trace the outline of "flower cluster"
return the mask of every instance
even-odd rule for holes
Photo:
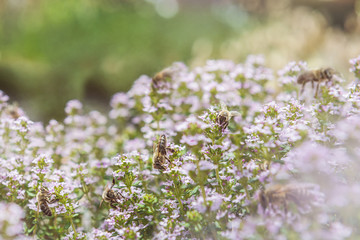
[[[20,108],[8,102],[9,98],[1,91],[0,96],[0,209],[8,217],[0,220],[0,239],[24,239],[36,236],[40,239],[283,239],[291,238],[330,239],[359,238],[358,218],[360,188],[358,174],[360,167],[357,160],[360,156],[360,90],[356,85],[346,90],[338,80],[329,84],[321,83],[317,99],[300,93],[297,76],[307,68],[306,63],[290,63],[275,75],[272,70],[266,67],[262,56],[249,56],[245,62],[238,64],[226,60],[209,61],[203,66],[191,70],[181,63],[176,63],[153,77],[141,76],[129,91],[115,94],[110,103],[111,108],[107,115],[96,111],[86,112],[78,100],[69,101],[65,108],[66,118],[62,121],[51,120],[47,125],[31,121]],[[358,75],[359,59],[351,60],[353,72]],[[274,89],[273,81],[278,81],[279,85]],[[306,90],[314,91],[309,84]]]
[[[358,58],[354,58],[349,61],[349,62],[351,65],[350,71],[353,72],[358,79],[360,78],[360,56],[356,57]]]

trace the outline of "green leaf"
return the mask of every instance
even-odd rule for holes
[[[284,164],[285,162],[284,161],[279,159],[275,159],[274,161],[273,159],[273,162],[278,163]]]
[[[138,187],[140,187],[142,183],[141,181],[137,181],[133,183],[133,186]]]
[[[84,195],[84,192],[81,191],[80,194],[76,199],[76,201],[80,200]]]
[[[26,232],[27,234],[32,233],[34,229],[36,226],[35,224],[34,226],[33,226],[29,229],[26,230]]]
[[[26,192],[29,197],[35,197],[36,195],[37,194],[31,191],[27,190]]]
[[[71,225],[70,221],[67,221],[64,226],[64,229],[67,230]]]
[[[196,186],[193,190],[189,191],[189,195],[192,196],[196,194],[200,188],[200,186]]]
[[[218,221],[215,221],[215,226],[219,229],[221,229],[221,226]]]

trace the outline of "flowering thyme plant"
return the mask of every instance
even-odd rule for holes
[[[320,84],[320,94],[315,100],[310,93],[301,95],[296,80],[299,73],[308,70],[305,62],[291,62],[276,74],[264,65],[262,56],[249,56],[245,63],[239,64],[229,61],[208,61],[206,65],[190,70],[183,64],[177,62],[154,77],[141,76],[128,92],[115,94],[110,103],[111,109],[107,115],[96,111],[85,112],[81,102],[72,99],[65,107],[66,117],[62,123],[52,119],[46,126],[39,122],[32,122],[20,108],[10,103],[4,92],[0,94],[0,209],[0,239],[29,239],[35,236],[39,239],[288,239],[358,239],[360,235],[359,225],[360,195],[359,173],[360,114],[360,88],[356,84],[346,89],[339,80],[329,84]],[[351,60],[351,70],[359,78],[359,57]],[[280,83],[276,89],[271,87],[273,81]],[[40,196],[41,189],[46,189],[47,196]],[[307,92],[313,91],[309,84]],[[48,207],[47,215],[42,211]]]

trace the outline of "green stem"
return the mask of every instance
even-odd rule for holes
[[[246,185],[244,189],[245,190],[246,196],[248,200],[252,200],[250,198],[250,196]]]
[[[213,226],[210,226],[211,230],[211,233],[213,237],[213,240],[217,240],[218,239],[216,230],[215,229]]]
[[[172,178],[175,188],[174,195],[175,193],[176,198],[178,201],[180,206],[180,210],[183,215],[184,213],[184,209],[183,205],[181,201],[181,192],[180,192],[178,187],[177,186],[176,182],[176,178]],[[181,182],[180,177],[181,176],[177,176],[177,180],[180,182]]]
[[[202,180],[200,179],[199,178],[199,177],[201,174],[199,163],[199,161],[196,161],[196,164],[198,172],[198,180],[202,193],[202,198],[203,196],[205,206],[207,205],[206,202],[206,195],[204,185]]]
[[[216,171],[216,176],[218,183],[220,186],[220,188],[221,192],[219,193],[223,193],[223,189],[222,182],[219,175],[219,167],[217,164],[217,167],[215,171]]]
[[[54,212],[53,225],[55,232],[56,235],[58,235],[57,226],[57,216],[56,212]]]
[[[203,196],[205,206],[207,206],[206,201],[206,195],[204,186],[201,182],[200,185],[200,186],[202,193],[202,198]]]
[[[140,173],[140,177],[142,180],[142,184],[144,188],[145,192],[148,192],[146,181],[143,180],[144,178],[142,173]],[[140,161],[138,161],[140,170],[141,172],[144,168],[144,165],[142,159],[138,159]]]
[[[75,226],[72,220],[72,218],[73,217],[69,216],[69,219],[74,232],[74,234],[75,240],[77,238],[77,234]]]
[[[180,206],[180,210],[181,214],[184,214],[184,209],[183,205],[179,196],[176,196],[176,197],[178,201]]]
[[[36,234],[38,224],[39,218],[39,205],[36,213],[36,217],[35,226],[33,232],[33,236],[37,235]]]

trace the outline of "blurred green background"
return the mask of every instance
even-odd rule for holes
[[[230,59],[237,62],[245,59],[248,54],[263,54],[268,66],[278,70],[293,60],[307,60],[310,68],[329,66],[334,67],[347,77],[349,65],[348,60],[360,54],[360,2],[356,0],[231,0],[224,1],[208,0],[141,0],[137,1],[125,0],[0,0],[0,89],[4,91],[25,110],[31,119],[46,121],[52,118],[61,119],[64,115],[64,106],[68,100],[76,98],[101,111],[106,109],[113,93],[129,89],[133,81],[143,74],[152,75],[176,61],[182,61],[191,67],[204,64],[207,59]]]

